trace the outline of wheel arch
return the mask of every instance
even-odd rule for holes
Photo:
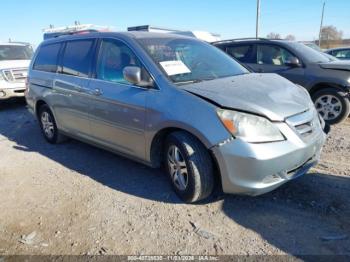
[[[57,117],[54,110],[50,107],[49,103],[48,103],[43,99],[41,98],[37,100],[35,104],[35,114],[38,119],[39,119],[39,110],[41,106],[46,105],[48,106],[50,110],[53,115],[54,118],[57,126],[60,127],[60,124],[58,122]]]
[[[203,144],[206,149],[210,151],[210,143],[203,135],[199,135],[199,132],[194,132],[193,130],[182,127],[180,127],[175,125],[173,126],[163,127],[162,129],[158,130],[152,138],[150,143],[149,156],[151,164],[154,167],[159,167],[161,166],[162,158],[162,153],[164,145],[165,140],[168,135],[174,132],[179,131],[185,132],[196,138],[197,140]]]
[[[317,92],[323,89],[330,88],[335,88],[339,90],[340,91],[346,91],[343,87],[339,85],[334,83],[325,82],[321,82],[313,85],[309,92],[311,96]]]
[[[36,101],[35,106],[35,114],[38,118],[39,116],[39,110],[41,106],[46,105],[47,105],[46,101],[42,100],[44,99],[40,99]]]
[[[185,132],[196,138],[199,142],[203,144],[206,149],[207,149],[210,156],[211,157],[214,170],[214,174],[215,184],[220,188],[222,188],[221,183],[221,174],[218,162],[215,156],[212,151],[208,145],[208,141],[204,143],[199,136],[188,130],[183,128],[173,126],[171,127],[165,127],[157,132],[153,137],[150,148],[150,162],[152,167],[157,168],[162,167],[163,152],[165,141],[168,135],[174,132],[180,131]]]

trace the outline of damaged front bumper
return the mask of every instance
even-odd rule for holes
[[[287,139],[285,141],[269,143],[248,143],[238,138],[230,140],[212,148],[220,170],[223,190],[226,193],[250,195],[254,196],[266,193],[273,190],[281,185],[306,173],[318,162],[322,148],[326,138],[326,134],[319,128],[318,132],[306,141],[300,138],[293,130],[288,127],[286,123],[281,123],[280,127]]]

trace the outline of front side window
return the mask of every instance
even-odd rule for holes
[[[254,52],[253,45],[243,45],[241,46],[235,46],[227,47],[227,53],[238,60],[243,63],[256,63],[256,56],[254,56]]]
[[[93,50],[94,40],[90,39],[88,40],[81,40],[71,41],[67,42],[62,60],[62,73],[65,74],[82,77],[88,77],[93,57],[94,48]]]
[[[141,70],[141,79],[149,82],[150,76],[140,61],[134,53],[128,46],[121,42],[117,40],[113,39],[106,39],[101,42],[97,63],[96,77],[101,80],[118,83],[126,84],[130,84],[124,77],[123,72],[125,67],[132,66],[138,66]]]
[[[41,46],[34,63],[33,69],[36,70],[48,72],[56,72],[57,69],[58,55],[61,45],[60,43],[56,43],[58,44],[53,44]]]
[[[309,47],[301,43],[297,42],[289,42],[288,45],[289,49],[298,54],[302,60],[308,61],[311,63],[324,63],[332,61],[332,59],[331,59],[323,54],[323,53]]]
[[[272,65],[279,66],[283,66],[291,61],[296,58],[295,56],[285,49],[275,45],[258,45],[257,54],[258,65],[259,64]]]
[[[30,60],[33,54],[33,50],[32,50],[31,46],[13,45],[0,45],[0,61],[11,60]]]
[[[164,72],[171,81],[177,84],[186,84],[190,82],[194,82],[203,81],[249,73],[245,68],[229,56],[217,48],[208,44],[194,39],[184,38],[177,38],[164,37],[160,38],[142,38],[137,40],[149,55],[157,66]]]

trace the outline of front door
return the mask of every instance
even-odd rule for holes
[[[290,66],[288,62],[296,58],[294,55],[284,48],[277,45],[259,44],[257,47],[257,63],[252,66],[255,72],[262,73],[276,73],[288,79],[293,82],[301,85],[305,84],[305,78],[304,76],[305,70],[302,65],[296,67]]]
[[[127,82],[123,76],[123,69],[127,66],[137,66],[142,67],[140,62],[132,51],[123,43],[114,39],[106,39],[101,41],[96,67],[96,78],[91,80],[89,87],[93,91],[92,100],[93,100],[91,114],[91,129],[93,138],[98,143],[126,154],[135,156],[141,159],[145,158],[145,138],[144,134],[145,128],[146,108],[146,100],[148,93],[148,89],[135,86]]]

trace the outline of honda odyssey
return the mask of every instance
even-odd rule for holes
[[[44,41],[38,48],[30,66],[26,98],[29,108],[37,118],[44,136],[49,143],[58,143],[68,136],[126,156],[155,168],[164,165],[176,193],[186,202],[195,202],[208,197],[212,193],[215,181],[220,181],[224,192],[237,194],[258,195],[268,192],[291,180],[304,174],[317,163],[325,139],[324,122],[317,112],[306,90],[275,74],[259,74],[251,73],[229,56],[215,47],[193,38],[177,35],[142,32],[127,32],[123,33],[96,33],[60,37]],[[220,179],[214,179],[217,174]]]

